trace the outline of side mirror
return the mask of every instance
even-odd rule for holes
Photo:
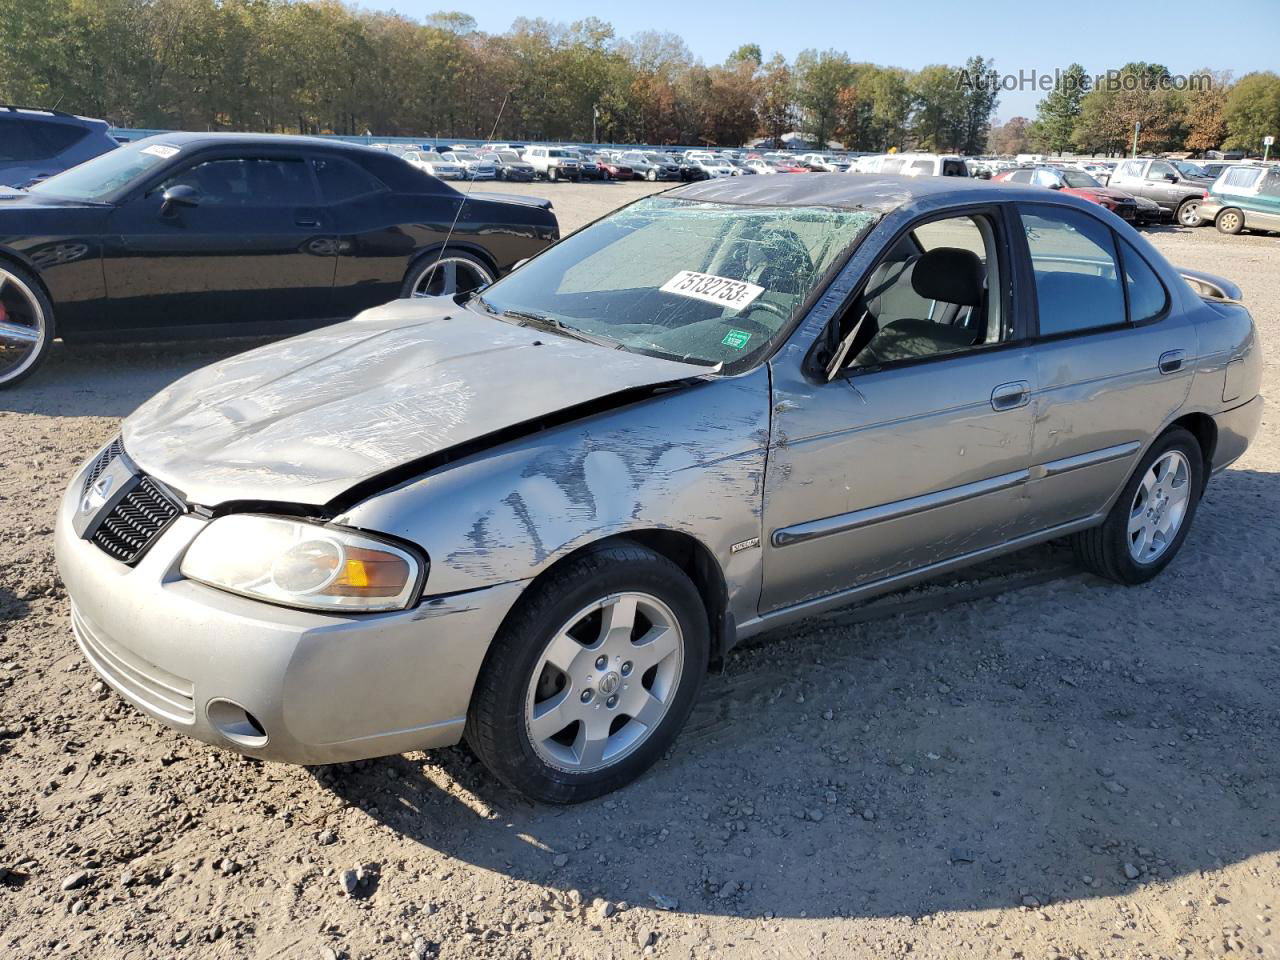
[[[1178,178],[1177,174],[1169,173],[1164,175],[1164,179],[1169,182],[1178,182]]]
[[[194,187],[184,184],[178,184],[168,188],[163,192],[160,212],[161,216],[171,216],[178,208],[189,208],[198,206],[200,202],[200,194]]]
[[[1053,183],[1049,185],[1050,189],[1059,190],[1063,189],[1063,185],[1060,183]]]

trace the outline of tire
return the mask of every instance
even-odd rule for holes
[[[1074,535],[1071,540],[1077,563],[1083,568],[1120,584],[1135,585],[1147,582],[1160,573],[1178,553],[1192,524],[1204,486],[1205,467],[1202,450],[1194,436],[1185,429],[1174,427],[1162,434],[1146,453],[1129,479],[1103,524]],[[1141,521],[1151,513],[1140,510],[1142,506],[1160,502],[1159,496],[1153,499],[1151,492],[1144,493],[1144,503],[1139,502],[1138,495],[1154,465],[1173,455],[1179,455],[1185,467],[1185,475],[1180,486],[1176,477],[1154,487],[1164,486],[1168,505],[1174,503],[1177,489],[1185,489],[1185,508],[1159,553],[1144,561],[1137,560],[1132,547],[1135,537],[1131,532],[1133,521]],[[1172,512],[1170,508],[1160,512],[1161,517]]]
[[[400,299],[420,297],[450,297],[493,282],[497,275],[495,270],[475,255],[455,248],[447,248],[442,251],[434,251],[424,254],[413,261],[405,275],[400,292]],[[418,293],[418,288],[426,278],[427,271],[435,272],[442,269],[447,272],[441,276],[441,284],[430,283],[427,290]],[[452,289],[446,289],[449,265],[453,265],[454,284]],[[437,292],[428,292],[435,287]]]
[[[655,182],[657,179],[657,174],[655,170],[650,170],[646,175],[646,179],[651,182]]]
[[[558,171],[556,167],[549,167],[547,171],[547,177],[550,182],[556,182],[558,179]]]
[[[0,333],[0,390],[16,385],[34,373],[45,361],[57,333],[53,306],[40,283],[29,271],[6,260],[0,260],[0,329],[9,335]]]
[[[1201,202],[1201,198],[1188,197],[1179,204],[1174,215],[1175,222],[1182,226],[1189,227],[1199,227],[1203,222],[1196,212]]]
[[[493,640],[481,669],[466,722],[465,739],[487,768],[506,785],[538,801],[575,804],[618,789],[641,775],[669,749],[695,703],[709,660],[709,633],[706,612],[696,588],[682,570],[666,558],[642,546],[616,540],[568,561],[523,595]],[[635,633],[652,636],[656,624],[669,621],[662,649],[632,644]],[[627,707],[642,703],[655,709],[653,722],[647,725],[627,714]],[[615,616],[620,624],[634,623],[630,633],[607,633],[603,623]],[[600,737],[594,752],[585,741],[591,723]],[[599,651],[608,651],[606,673],[600,675]],[[635,605],[632,621],[626,618],[628,596]],[[568,671],[552,665],[553,659],[571,665]],[[658,654],[669,642],[677,652]]]
[[[1218,213],[1215,224],[1219,232],[1229,235],[1238,235],[1243,231],[1245,223],[1243,212],[1237,208],[1226,208]]]

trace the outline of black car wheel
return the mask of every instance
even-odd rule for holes
[[[56,335],[53,307],[40,284],[28,271],[6,261],[0,261],[0,388],[11,386],[31,375],[43,362]]]
[[[447,249],[426,254],[414,261],[405,277],[400,294],[401,298],[415,298],[454,297],[460,294],[483,288],[493,282],[494,278],[492,269],[472,254],[457,249]]]
[[[568,562],[530,589],[509,616],[488,650],[472,699],[466,726],[466,742],[501,781],[537,800],[560,803],[581,802],[619,788],[642,774],[671,746],[695,702],[708,663],[709,633],[706,613],[697,590],[684,572],[670,560],[638,544],[621,541],[586,552]]]
[[[1181,547],[1193,521],[1204,484],[1205,458],[1196,438],[1186,430],[1175,426],[1158,438],[1138,464],[1103,524],[1072,536],[1072,546],[1079,565],[1100,576],[1128,586],[1144,583],[1158,575],[1173,559]]]

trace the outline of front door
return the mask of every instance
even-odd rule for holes
[[[766,478],[762,613],[866,585],[972,553],[1030,532],[1025,489],[1031,455],[1036,366],[1014,323],[1010,261],[1001,214],[992,211],[919,223],[896,242],[872,271],[829,342],[838,344],[818,381],[784,350],[773,362],[774,410]]]
[[[120,329],[238,325],[267,335],[284,322],[325,319],[333,316],[330,300],[337,257],[337,239],[318,198],[313,174],[302,157],[229,157],[198,161],[142,194],[130,198],[113,212],[110,227],[115,240],[104,256],[104,271],[112,311]],[[176,184],[193,188],[192,205],[163,209],[163,190]]]

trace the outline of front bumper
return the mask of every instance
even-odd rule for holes
[[[79,498],[82,470],[70,485],[58,512],[55,534],[56,561],[71,600],[72,625],[80,649],[105,682],[140,709],[169,726],[199,740],[267,760],[307,764],[347,761],[458,743],[472,690],[490,641],[525,584],[508,583],[442,598],[425,598],[417,608],[396,613],[340,616],[283,608],[231,594],[182,578],[178,569],[187,547],[208,521],[189,514],[178,517],[134,567],[124,565],[74,533],[71,521]]]

